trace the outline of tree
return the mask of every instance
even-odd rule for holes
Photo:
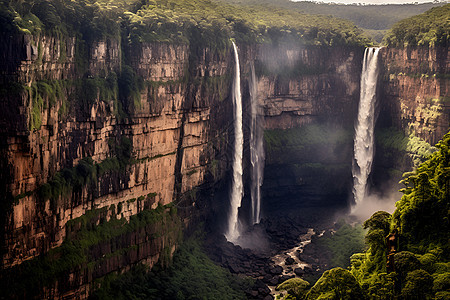
[[[340,268],[335,268],[324,272],[322,276],[311,289],[306,295],[306,299],[311,300],[320,299],[353,300],[353,299],[357,300],[366,299],[366,296],[362,290],[355,277],[347,270]]]
[[[433,285],[433,279],[431,275],[422,269],[420,269],[409,272],[406,277],[406,282],[400,294],[406,299],[430,299]]]
[[[288,295],[287,294],[286,298],[293,298],[299,300],[304,299],[306,295],[307,289],[307,288],[310,284],[306,281],[302,279],[298,278],[291,278],[282,283],[276,287],[277,292],[278,291],[283,290],[287,291]]]

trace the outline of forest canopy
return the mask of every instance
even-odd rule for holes
[[[450,38],[450,4],[440,7],[431,9],[424,13],[401,21],[395,24],[385,38],[385,43],[389,46],[397,47],[410,46],[442,46],[446,47]]]
[[[404,299],[447,299],[450,294],[449,240],[450,158],[450,132],[435,146],[439,150],[432,154],[428,160],[423,163],[413,172],[405,173],[402,182],[405,186],[402,199],[395,204],[397,208],[392,216],[386,212],[377,212],[363,224],[369,230],[366,236],[366,243],[369,249],[364,253],[354,254],[351,258],[351,271],[367,294],[370,299],[391,299],[400,296]],[[386,236],[391,232],[397,236],[396,250],[393,254],[393,264],[390,271],[387,267]]]
[[[239,43],[253,42],[251,43],[277,42],[285,40],[307,44],[327,46],[340,45],[367,45],[370,41],[362,35],[362,31],[349,21],[327,16],[310,15],[284,8],[277,8],[258,5],[239,5],[210,0],[156,0],[134,1],[118,0],[114,1],[102,0],[75,1],[71,0],[15,0],[10,2],[2,1],[0,5],[0,24],[9,31],[17,30],[27,34],[53,33],[72,34],[80,32],[84,38],[102,38],[110,36],[118,36],[121,28],[131,42],[151,42],[155,41],[185,43],[195,41],[219,46],[233,37]]]
[[[221,0],[230,3],[251,5],[249,4],[267,5],[279,7],[290,10],[308,14],[321,15],[328,15],[349,20],[360,28],[364,30],[364,33],[371,37],[380,44],[387,30],[391,28],[396,22],[422,13],[434,7],[442,6],[444,2],[439,2],[416,4],[418,3],[400,4],[370,5],[361,5],[361,3],[346,4],[334,3],[326,3],[307,1],[275,0]]]
[[[223,0],[221,1],[238,4],[261,4],[276,6],[308,14],[329,15],[349,20],[355,23],[358,27],[366,29],[381,30],[389,29],[392,25],[401,20],[424,12],[434,7],[441,6],[443,3],[429,3],[415,4],[411,3],[407,4],[364,5],[358,4],[320,3],[322,2],[302,1],[280,0]]]

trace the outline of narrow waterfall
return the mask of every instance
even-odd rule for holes
[[[234,142],[234,148],[232,168],[233,171],[231,197],[231,205],[228,222],[228,228],[225,236],[230,241],[236,241],[240,234],[239,229],[238,212],[243,195],[243,179],[242,181],[243,169],[242,163],[243,155],[243,132],[242,117],[243,119],[242,103],[240,87],[240,73],[239,58],[237,48],[233,41],[233,45],[235,60],[235,75],[233,85],[234,131],[235,135]]]
[[[360,99],[358,111],[358,118],[355,126],[354,149],[354,156],[352,172],[353,174],[353,191],[354,199],[357,205],[361,203],[367,195],[367,183],[368,177],[371,171],[374,152],[374,136],[375,114],[376,90],[378,71],[378,55],[380,48],[366,48],[364,55],[363,66],[361,75],[360,92]]]
[[[252,63],[251,68],[250,88],[251,108],[251,117],[250,140],[251,177],[251,189],[252,211],[252,223],[256,224],[260,222],[261,216],[260,217],[261,187],[263,182],[264,162],[265,157],[263,143],[263,125],[264,117],[257,99],[257,81],[254,66]]]

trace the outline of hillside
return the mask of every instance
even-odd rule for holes
[[[352,21],[356,25],[364,30],[364,32],[380,43],[387,30],[393,26],[396,22],[412,16],[420,14],[432,8],[442,6],[442,3],[405,4],[371,5],[363,5],[351,4],[347,5],[341,4],[315,3],[317,2],[301,1],[295,2],[288,0],[264,0],[260,1],[256,0],[223,0],[227,2],[243,4],[262,4],[282,7],[291,10],[309,14],[328,15],[345,19]]]
[[[389,46],[397,47],[410,46],[447,46],[450,38],[450,4],[440,7],[431,9],[424,13],[401,21],[395,24],[385,38],[385,43]]]

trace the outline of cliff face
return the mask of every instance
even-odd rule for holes
[[[450,122],[449,82],[448,75],[450,71],[450,64],[449,49],[444,47],[428,48],[424,47],[398,49],[384,48],[382,52],[382,60],[383,70],[380,108],[383,121],[402,130],[408,130],[429,143],[433,145],[439,141],[448,130]]]
[[[379,110],[379,116],[376,127],[377,141],[373,173],[374,185],[381,187],[387,180],[396,182],[400,179],[403,172],[409,171],[423,161],[433,150],[430,146],[438,142],[450,128],[450,109],[449,94],[450,82],[448,76],[450,69],[450,62],[448,52],[448,47],[409,47],[405,48],[382,48],[381,53],[381,63],[378,104]],[[393,187],[396,191],[399,186]]]
[[[220,51],[208,48],[162,43],[146,43],[130,46],[112,38],[88,44],[73,37],[66,38],[18,36],[2,41],[6,59],[1,64],[2,77],[0,99],[3,108],[0,112],[0,196],[6,200],[1,203],[2,265],[5,286],[22,281],[23,270],[49,268],[53,277],[43,283],[30,284],[32,292],[48,297],[86,298],[95,279],[144,261],[150,266],[169,257],[179,241],[182,228],[211,209],[208,205],[217,205],[219,211],[229,204],[211,204],[215,184],[227,181],[232,147],[232,112],[231,89],[234,61],[231,49]],[[248,81],[251,63],[255,62],[258,78],[258,102],[263,107],[265,118],[266,169],[263,190],[266,208],[275,209],[306,205],[346,204],[350,193],[353,126],[359,99],[359,84],[363,49],[260,45],[239,47],[240,55],[245,119],[249,109]],[[448,74],[447,52],[437,51],[388,49],[383,52],[384,79],[380,84],[382,93],[380,119],[402,128],[412,125],[424,140],[432,142],[448,129],[448,86],[440,74]],[[435,76],[410,77],[395,68],[406,66],[416,73],[415,67],[429,60],[421,57],[432,57],[428,70],[435,70]],[[66,264],[67,252],[77,258]]]
[[[265,113],[265,146],[266,152],[265,175],[263,188],[265,211],[288,210],[308,206],[337,205],[346,206],[351,186],[352,143],[353,127],[358,105],[362,54],[365,49],[323,48],[265,49],[261,51],[260,60],[262,65],[266,66],[266,73],[260,77],[258,88],[258,96]],[[270,74],[270,70],[283,70],[278,74]],[[336,177],[343,180],[336,181]]]
[[[264,108],[266,129],[284,129],[296,127],[302,124],[314,121],[329,119],[334,123],[347,126],[354,123],[350,117],[356,114],[359,96],[359,88],[361,56],[362,49],[328,48],[265,48],[260,51],[259,62],[265,66],[267,74],[262,74],[258,87],[260,101]],[[280,74],[270,75],[271,69],[279,70]]]
[[[115,220],[142,220],[149,209],[159,212],[158,222],[143,223],[136,229],[101,239],[103,246],[96,250],[91,247],[85,251],[95,265],[89,268],[77,266],[60,274],[58,287],[48,290],[54,295],[74,297],[86,296],[88,288],[82,289],[73,294],[73,288],[87,284],[94,279],[143,260],[151,267],[166,251],[173,252],[182,228],[176,217],[163,217],[168,208],[161,210],[158,206],[182,207],[187,210],[195,204],[195,187],[205,183],[208,176],[210,184],[223,177],[228,161],[221,158],[228,141],[227,125],[231,107],[230,101],[225,101],[229,96],[231,58],[205,49],[191,49],[187,46],[157,43],[128,48],[113,40],[99,41],[87,46],[74,38],[34,37],[24,36],[13,39],[4,46],[11,53],[20,53],[2,67],[3,86],[1,119],[2,187],[2,213],[3,268],[10,268],[61,245],[73,231],[68,225],[72,221],[82,220],[81,234],[85,225],[114,224]],[[121,255],[111,255],[121,250]]]

